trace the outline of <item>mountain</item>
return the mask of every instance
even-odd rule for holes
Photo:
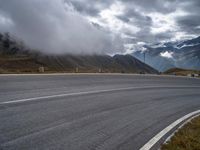
[[[51,55],[43,54],[39,52],[30,50],[25,47],[23,43],[16,42],[15,40],[10,38],[8,34],[0,36],[0,73],[9,73],[34,72],[38,72],[38,67],[44,67],[45,72],[103,72],[136,73],[158,73],[158,71],[140,61],[134,57],[130,55],[116,55],[112,57],[107,55]]]
[[[146,62],[146,63],[160,71],[164,71],[171,68],[184,68],[189,69],[200,70],[200,37],[198,37],[193,39],[177,42],[157,43],[158,44],[147,45],[143,46],[148,50],[145,52]],[[145,59],[144,58],[144,54],[140,51],[137,51],[132,54],[132,55],[141,60]]]

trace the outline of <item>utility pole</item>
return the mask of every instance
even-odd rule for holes
[[[144,64],[145,62],[145,51],[143,52],[144,56]]]

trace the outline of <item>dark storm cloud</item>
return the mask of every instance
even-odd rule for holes
[[[140,9],[143,11],[148,12],[156,11],[162,13],[169,13],[175,11],[176,9],[177,0],[121,0],[122,2],[126,3],[127,6],[135,8]]]
[[[117,15],[119,16],[115,16],[122,21],[127,23],[131,21],[130,20],[127,16],[123,15]]]
[[[196,14],[194,15],[189,15],[185,17],[181,17],[177,18],[177,23],[182,27],[185,29],[190,30],[188,31],[192,31],[194,28],[199,26],[200,24],[200,16]]]
[[[182,29],[180,30],[184,31],[188,33],[195,34],[200,34],[200,1],[198,0],[194,0],[192,1],[185,1],[185,5],[183,5],[183,11],[184,9],[187,13],[187,15],[178,17],[176,19],[178,26]]]
[[[95,0],[42,0],[0,0],[0,31],[8,31],[16,34],[31,46],[42,49],[49,49],[45,51],[51,51],[78,53],[86,52],[90,53],[95,52],[114,53],[123,52],[123,48],[122,44],[155,43],[162,41],[178,40],[190,36],[199,36],[200,32],[200,0]],[[46,46],[41,46],[45,44]]]
[[[152,37],[150,31],[152,29],[150,29],[152,25],[152,21],[151,17],[150,17],[146,15],[144,15],[132,8],[128,6],[127,5],[125,12],[124,10],[124,14],[120,16],[116,16],[120,19],[125,22],[133,25],[139,28],[140,28],[140,30],[137,34],[137,40],[134,41],[138,42],[139,41],[148,42],[152,41]],[[132,35],[129,33],[124,33],[130,36],[135,36],[134,34]],[[129,43],[131,42],[129,42],[130,40],[126,41]]]
[[[80,1],[71,1],[71,2],[75,9],[81,13],[86,14],[84,15],[97,16],[100,11],[99,9],[94,7],[91,3],[87,3],[83,1],[78,2]]]
[[[141,40],[147,42],[159,42],[159,40],[168,40],[173,39],[177,32],[185,32],[185,36],[190,35],[199,36],[200,32],[200,1],[198,0],[190,0],[192,1],[184,0],[156,0],[152,1],[146,0],[122,0],[126,5],[126,9],[125,13],[123,17],[121,15],[121,18],[126,18],[127,21],[128,19],[130,24],[131,23],[130,18],[134,18],[133,24],[134,24],[139,27],[140,25],[141,29],[142,30],[138,32],[137,36],[139,41]],[[174,13],[175,16],[176,16],[176,10],[180,10],[187,14],[174,17],[174,21],[177,25],[177,30],[172,32],[171,29],[167,32],[152,34],[150,31],[152,26],[153,26],[152,22],[152,18],[147,15],[150,13],[159,13],[165,15],[169,15]]]
[[[141,26],[141,25],[146,26],[148,25],[149,27],[152,23],[152,21],[151,17],[144,15],[143,16],[140,12],[136,11],[135,10],[134,8],[130,7],[127,6],[125,12],[124,10],[124,14],[122,15],[116,16],[120,19],[125,22],[133,23],[134,25]]]
[[[95,1],[91,0],[65,0],[65,2],[70,3],[73,5],[76,10],[85,15],[94,16],[98,16],[98,15],[101,11],[101,10],[109,7],[113,2],[113,0],[101,0],[103,1],[99,0]]]

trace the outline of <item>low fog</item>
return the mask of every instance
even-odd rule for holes
[[[70,54],[111,54],[123,51],[123,45],[119,36],[117,35],[102,29],[100,27],[93,24],[83,17],[76,11],[70,3],[65,2],[61,0],[26,0],[0,0],[0,32],[8,32],[24,42],[27,46],[33,49],[39,50],[44,53],[57,54],[69,53]]]

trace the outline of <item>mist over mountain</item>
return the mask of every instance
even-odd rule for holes
[[[66,2],[62,0],[21,0],[12,0],[4,1],[0,0],[0,32],[7,32],[23,41],[28,46],[32,49],[36,49],[44,53],[53,54],[61,54],[65,53],[72,54],[112,54],[117,52],[121,52],[124,50],[123,47],[122,42],[117,34],[112,34],[94,25],[86,19],[79,13],[75,10],[71,4]]]
[[[199,37],[188,40],[186,40],[178,42],[156,43],[158,44],[147,45],[143,46],[146,48],[145,55],[146,63],[161,71],[164,71],[171,68],[178,67],[178,68],[195,69],[200,70],[200,37]],[[140,51],[137,51],[132,54],[136,57],[141,60],[144,60],[144,52]]]
[[[36,73],[40,67],[44,67],[45,72],[95,72],[104,73],[108,72],[113,73],[151,73],[155,74],[159,72],[158,71],[130,55],[117,55],[111,56],[107,55],[83,54],[72,54],[61,54],[63,55],[55,54],[51,54],[41,53],[40,51],[32,50],[26,47],[24,43],[20,42],[13,38],[7,33],[3,34],[0,34],[0,73]]]

